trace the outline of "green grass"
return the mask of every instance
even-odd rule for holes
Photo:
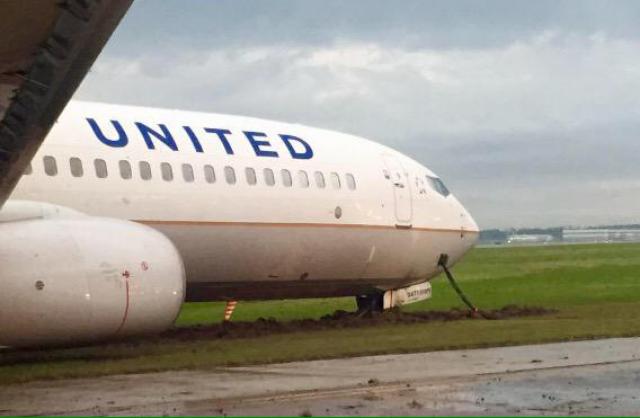
[[[374,354],[409,352],[531,343],[619,336],[640,336],[640,257],[640,244],[594,245],[494,248],[474,249],[454,271],[463,289],[479,307],[489,309],[511,304],[547,307],[557,309],[558,313],[547,316],[490,321],[479,320],[374,326],[354,329],[337,329],[279,334],[256,338],[205,340],[183,342],[158,338],[132,343],[114,343],[90,347],[10,353],[0,353],[0,385],[33,380],[179,369],[212,368],[222,366]],[[234,320],[252,320],[262,317],[272,317],[282,321],[306,318],[318,318],[337,309],[351,310],[355,308],[352,298],[255,302],[240,302],[234,314]],[[177,322],[178,326],[216,322],[221,319],[224,303],[192,303],[185,306]],[[446,281],[439,277],[434,283],[433,299],[405,307],[409,311],[458,307],[462,305]]]
[[[504,306],[508,304],[531,305],[565,309],[576,305],[617,302],[640,302],[640,244],[607,244],[603,245],[575,245],[531,247],[478,248],[471,251],[452,271],[465,291],[479,307],[490,309]],[[354,298],[335,298],[331,299],[298,300],[239,303],[234,313],[234,320],[254,320],[260,317],[273,317],[279,320],[286,320],[321,317],[338,309],[355,310]],[[178,326],[215,322],[221,319],[224,308],[224,303],[193,303],[185,305],[177,322]],[[445,279],[440,278],[433,282],[433,299],[404,307],[408,311],[435,309],[446,309],[461,305],[457,296]]]

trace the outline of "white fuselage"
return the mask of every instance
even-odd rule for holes
[[[439,192],[429,182],[440,181],[430,170],[413,160],[385,146],[349,135],[298,125],[234,116],[70,101],[33,160],[30,173],[23,176],[11,199],[53,203],[96,216],[124,219],[146,224],[169,236],[182,255],[187,272],[187,300],[213,300],[235,298],[271,298],[349,295],[364,293],[374,288],[389,289],[430,279],[439,273],[437,262],[440,254],[447,254],[453,264],[477,241],[478,226],[454,196]]]

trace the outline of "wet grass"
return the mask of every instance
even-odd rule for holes
[[[224,366],[389,353],[395,353],[520,344],[620,336],[640,336],[640,257],[640,244],[609,244],[547,247],[481,248],[474,250],[453,270],[466,293],[482,308],[495,309],[510,304],[545,307],[557,311],[549,315],[499,320],[434,321],[426,323],[386,323],[355,328],[318,329],[275,334],[258,337],[184,340],[165,336],[79,348],[6,352],[0,352],[0,385],[42,379],[54,379],[182,369],[208,369]],[[239,303],[233,320],[252,321],[262,317],[283,321],[318,318],[338,310],[353,310],[354,304],[351,298],[258,302]],[[181,327],[218,322],[225,304],[217,303],[186,304],[176,324]],[[404,307],[406,311],[444,310],[461,306],[459,301],[444,279],[434,281],[434,295],[432,300]]]

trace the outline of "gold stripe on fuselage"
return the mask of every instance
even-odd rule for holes
[[[447,232],[478,234],[479,230],[475,230],[444,228],[414,227],[407,225],[384,225],[362,224],[346,224],[324,223],[287,223],[265,222],[202,221],[168,220],[132,220],[146,225],[182,225],[205,226],[245,226],[268,227],[303,227],[326,228],[343,228],[366,229],[384,229],[414,231]]]

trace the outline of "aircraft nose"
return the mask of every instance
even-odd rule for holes
[[[465,212],[465,218],[467,222],[465,229],[467,229],[474,232],[479,232],[479,227],[475,220],[471,215],[466,208],[462,207]]]
[[[475,220],[467,209],[456,199],[457,207],[459,213],[460,221],[460,225],[465,231],[474,232],[479,232],[479,227]]]
[[[451,266],[458,262],[468,251],[472,249],[479,239],[479,229],[477,224],[467,209],[453,196],[451,203],[452,226],[459,232],[458,239],[449,242],[449,244],[445,249],[443,246],[443,254],[448,255],[448,261],[447,265]]]
[[[471,235],[473,243],[470,245],[474,245],[477,241],[479,237],[479,227],[475,220],[467,209],[459,202],[457,202],[458,204],[460,215],[460,226],[461,230],[465,232],[465,235]]]

